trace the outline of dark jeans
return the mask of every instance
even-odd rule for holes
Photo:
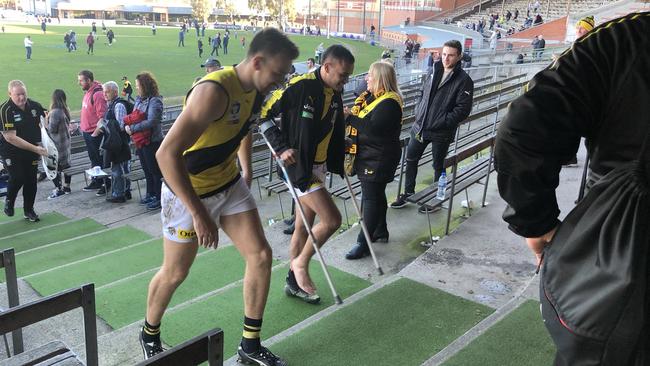
[[[88,49],[87,53],[94,53],[94,45],[92,44],[88,44]]]
[[[223,52],[224,56],[226,54],[228,54],[227,44],[224,44],[223,47]]]
[[[142,168],[145,174],[147,189],[147,196],[151,197],[155,196],[159,201],[161,197],[161,193],[162,175],[157,162],[155,155],[161,143],[160,141],[158,142],[153,142],[137,150],[137,154],[140,160]]]
[[[86,132],[82,132],[83,137],[87,148],[87,152],[91,162],[91,167],[99,166],[105,168],[103,165],[103,160],[100,154],[100,147],[102,136],[93,137],[90,133]],[[93,182],[94,180],[97,178],[93,178]]]
[[[15,158],[3,160],[3,164],[9,173],[9,178],[6,198],[12,208],[20,189],[23,188],[24,211],[32,211],[37,190],[37,164],[38,160],[19,158]],[[12,162],[8,164],[7,160]]]
[[[32,47],[26,47],[26,59],[31,59],[32,49]]]
[[[219,56],[218,47],[214,47],[213,45],[211,52],[210,56],[211,54],[211,56],[215,54],[216,52],[216,56]]]
[[[421,142],[414,138],[411,138],[407,147],[406,158],[405,187],[404,193],[414,193],[415,189],[416,179],[418,167],[418,163],[426,148],[429,143],[432,143],[432,148],[434,175],[434,182],[437,182],[443,171],[444,167],[444,161],[448,151],[449,142],[430,141],[424,140]]]
[[[385,192],[387,183],[371,182],[361,181],[363,217],[363,220],[373,241],[379,238],[388,237],[388,232],[386,220],[387,206],[387,200]],[[367,242],[362,229],[360,231],[356,242],[366,245]]]

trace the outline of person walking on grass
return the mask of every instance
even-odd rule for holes
[[[94,47],[95,39],[92,33],[93,32],[89,33],[89,34],[86,39],[86,42],[88,46],[87,54],[94,54]]]
[[[208,74],[191,88],[184,103],[184,108],[169,131],[156,155],[165,179],[162,200],[163,264],[149,284],[146,315],[140,334],[140,340],[145,360],[163,352],[160,330],[163,315],[176,289],[185,279],[197,253],[198,247],[217,248],[219,241],[218,226],[230,237],[246,262],[243,284],[244,314],[243,334],[237,352],[240,362],[258,365],[286,366],[285,362],[259,343],[263,316],[270,283],[272,259],[271,249],[265,238],[255,201],[250,192],[252,176],[251,158],[252,144],[251,124],[256,122],[264,96],[282,81],[299,52],[296,46],[280,31],[269,28],[257,33],[244,60],[239,64]]]
[[[26,36],[24,40],[24,46],[26,50],[26,58],[28,61],[31,60],[32,50],[33,41],[32,41],[30,36]]]

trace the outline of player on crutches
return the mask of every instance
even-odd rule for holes
[[[296,189],[296,197],[303,211],[305,220],[296,217],[296,226],[291,240],[290,251],[291,260],[290,267],[286,280],[285,292],[309,303],[318,303],[320,299],[309,273],[309,262],[316,252],[314,247],[320,247],[341,225],[341,215],[325,187],[325,177],[327,172],[342,175],[345,146],[343,108],[341,93],[354,68],[354,57],[348,49],[340,45],[332,45],[323,54],[322,66],[313,72],[294,77],[284,89],[275,91],[263,106],[261,118],[261,130],[279,158],[286,163],[286,170],[290,182]],[[275,126],[272,119],[281,114],[280,126]],[[319,223],[313,225],[316,216],[319,216]],[[311,227],[311,235],[306,227]]]

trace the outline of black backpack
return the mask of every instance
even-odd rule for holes
[[[625,164],[611,171],[593,185],[587,194],[569,214],[559,227],[550,245],[545,248],[543,260],[540,293],[544,321],[557,347],[556,365],[650,365],[650,291],[649,287],[650,203],[650,134],[649,131],[637,160]]]

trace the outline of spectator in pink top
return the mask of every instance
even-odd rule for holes
[[[94,76],[92,72],[88,70],[81,70],[78,75],[78,82],[80,86],[85,93],[83,97],[80,121],[80,127],[91,163],[91,167],[98,166],[103,167],[103,161],[100,155],[100,146],[102,138],[101,132],[101,127],[103,123],[103,117],[107,109],[106,101],[103,95],[103,91],[102,84],[94,80]],[[92,179],[89,185],[83,188],[83,191],[96,191],[99,196],[105,194],[105,188],[100,179]],[[100,131],[96,134],[96,137],[91,136],[96,130]]]
[[[88,44],[88,49],[87,54],[94,54],[94,47],[95,39],[92,32],[87,36],[86,40],[87,46]]]

